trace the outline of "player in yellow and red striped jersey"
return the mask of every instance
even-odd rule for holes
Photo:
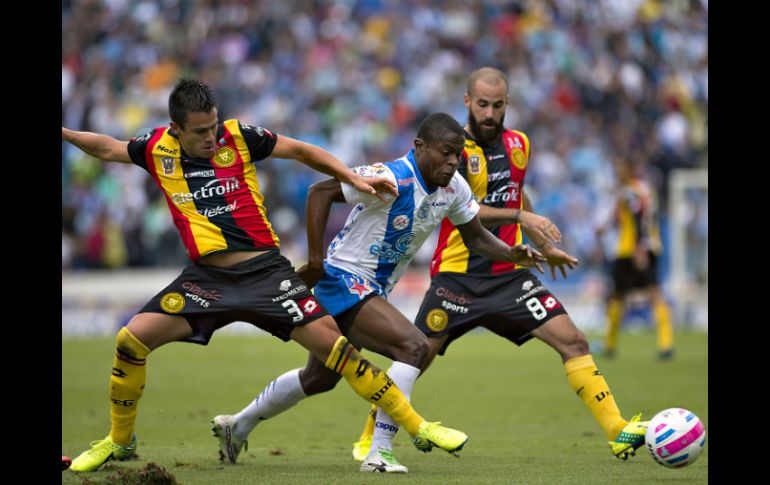
[[[269,156],[293,159],[332,176],[362,192],[378,194],[376,187],[397,195],[396,187],[382,178],[362,179],[329,153],[318,147],[231,119],[220,124],[215,98],[209,86],[197,80],[181,79],[169,95],[170,126],[157,128],[126,143],[101,134],[73,131],[62,127],[62,139],[101,160],[136,164],[148,171],[163,193],[192,263],[183,269],[181,275],[145,305],[117,335],[110,387],[111,431],[106,438],[92,442],[90,448],[73,460],[70,469],[77,472],[94,471],[110,459],[126,460],[137,450],[135,428],[138,403],[145,386],[147,356],[155,349],[172,341],[185,341],[206,345],[216,330],[234,321],[246,321],[285,341],[295,340],[333,371],[343,376],[359,396],[383,407],[419,441],[429,441],[447,450],[454,450],[468,439],[464,433],[423,420],[388,375],[366,361],[340,332],[335,321],[318,302],[279,250],[279,242],[267,217],[253,163]],[[228,449],[230,455],[241,451]]]
[[[658,201],[656,195],[641,172],[641,166],[618,156],[614,161],[618,187],[614,211],[609,222],[604,224],[597,229],[597,234],[601,237],[613,223],[617,230],[617,238],[615,252],[611,260],[613,285],[608,295],[607,304],[608,328],[604,349],[606,357],[614,357],[617,347],[619,330],[624,314],[626,298],[632,290],[642,290],[651,301],[657,332],[657,345],[658,355],[661,360],[667,360],[673,357],[674,338],[669,306],[664,297],[659,284],[658,259],[663,250],[658,221]]]
[[[444,219],[431,265],[431,282],[414,322],[428,337],[430,349],[422,369],[424,373],[437,354],[443,355],[452,342],[474,328],[484,327],[520,346],[534,336],[551,346],[561,357],[569,385],[584,402],[606,435],[614,455],[625,460],[644,444],[646,422],[640,422],[640,414],[627,421],[622,417],[607,383],[593,361],[586,338],[573,322],[559,300],[527,269],[508,263],[493,262],[469,251],[449,220]],[[524,191],[524,182],[530,154],[530,143],[525,133],[504,128],[504,117],[508,99],[508,80],[503,72],[486,66],[471,73],[464,99],[468,112],[465,146],[458,171],[466,178],[481,208],[478,218],[497,236],[511,246],[520,243],[523,229],[547,259],[554,279],[557,267],[566,278],[565,266],[572,269],[579,261],[555,246],[562,235],[548,219],[532,213]],[[355,459],[363,460],[371,448],[391,449],[394,432],[374,421],[376,414],[372,408],[363,432],[353,451]]]

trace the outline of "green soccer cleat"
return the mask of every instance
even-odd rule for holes
[[[641,417],[641,413],[631,418],[627,425],[622,429],[618,437],[614,440],[608,442],[614,455],[618,458],[625,461],[631,456],[635,456],[635,450],[645,444],[645,436],[649,421],[640,421]]]
[[[248,450],[248,441],[240,439],[234,432],[236,421],[234,416],[230,415],[219,415],[212,420],[214,436],[218,438],[220,443],[219,457],[222,462],[236,463],[238,457],[242,450]]]
[[[353,444],[353,450],[352,452],[354,460],[359,461],[364,461],[367,457],[370,451],[372,440],[372,436],[361,437],[363,438]]]
[[[408,473],[407,467],[399,463],[392,453],[392,451],[384,448],[378,448],[365,458],[364,462],[360,465],[360,471],[365,472],[398,473]]]
[[[411,438],[412,442],[417,449],[424,452],[430,452],[433,447],[438,447],[456,456],[456,452],[460,451],[468,440],[468,436],[464,433],[460,431],[440,426],[440,422],[423,422],[420,426],[417,434]]]
[[[97,470],[104,463],[113,459],[121,461],[127,460],[134,455],[137,444],[136,434],[134,434],[130,445],[121,445],[113,443],[109,435],[102,440],[94,441],[90,443],[91,449],[82,453],[71,462],[70,469],[76,472],[89,472]]]

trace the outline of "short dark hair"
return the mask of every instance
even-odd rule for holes
[[[207,113],[216,108],[216,100],[213,91],[207,83],[196,79],[187,78],[183,78],[179,80],[169,96],[169,114],[171,119],[184,129],[187,119],[188,112],[203,112]]]
[[[467,88],[467,93],[470,97],[472,93],[471,92],[477,81],[481,80],[490,85],[496,85],[500,82],[504,83],[506,88],[506,92],[508,91],[509,83],[506,74],[496,68],[488,67],[483,67],[473,71],[468,77]]]
[[[422,122],[418,130],[417,137],[422,139],[426,144],[440,139],[445,139],[447,135],[454,134],[464,138],[464,130],[457,120],[445,113],[433,113],[426,117]]]

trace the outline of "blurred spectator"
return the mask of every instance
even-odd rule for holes
[[[648,164],[664,205],[668,175],[673,168],[706,166],[708,146],[708,0],[550,0],[546,1],[452,0],[298,0],[279,2],[249,2],[245,0],[73,0],[62,3],[62,107],[64,124],[80,131],[94,127],[123,140],[166,122],[166,98],[177,76],[197,75],[217,87],[221,120],[234,117],[254,120],[267,128],[323,146],[351,165],[400,157],[421,120],[430,111],[446,111],[465,121],[462,97],[468,72],[485,64],[509,73],[511,90],[506,126],[526,132],[533,146],[528,190],[537,210],[560,224],[570,252],[586,262],[592,252],[592,212],[605,201],[612,177],[610,161],[617,152]],[[95,163],[77,150],[64,146],[62,164],[62,268],[167,265],[180,265],[181,244],[164,212],[162,197],[148,189],[149,178],[136,169]],[[304,208],[307,188],[319,175],[296,163],[273,159],[258,164],[260,181],[285,252],[299,265],[305,254]]]

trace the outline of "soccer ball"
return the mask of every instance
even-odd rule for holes
[[[702,451],[706,440],[706,435],[703,424],[697,416],[689,410],[681,408],[672,408],[661,411],[650,420],[645,438],[647,449],[657,463],[669,468],[682,468],[694,462]]]

